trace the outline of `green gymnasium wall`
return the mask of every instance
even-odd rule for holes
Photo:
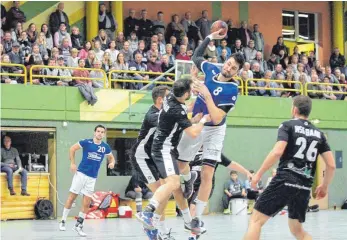
[[[1,125],[17,127],[52,127],[56,129],[57,151],[57,186],[60,200],[64,202],[66,200],[72,177],[69,171],[68,151],[70,146],[82,138],[92,137],[94,126],[98,123],[103,123],[110,129],[139,129],[143,117],[151,103],[150,93],[132,92],[120,90],[100,90],[96,93],[99,98],[99,102],[94,107],[88,106],[81,96],[77,88],[12,85],[1,85]],[[281,122],[290,118],[291,99],[255,97],[246,97],[240,96],[235,110],[228,115],[228,125],[224,151],[228,157],[241,163],[249,169],[258,169],[276,140],[277,128]],[[313,107],[312,118],[320,121],[318,125],[327,135],[333,151],[342,150],[346,156],[347,148],[347,103],[341,101],[313,100]],[[329,191],[329,205],[340,204],[347,196],[347,190],[345,186],[347,179],[347,169],[346,164],[343,169],[337,169],[335,179]],[[130,177],[106,177],[106,165],[104,161],[95,190],[111,190],[115,192],[123,192]],[[216,186],[209,208],[213,212],[221,211],[221,199],[223,192],[223,184],[229,178],[228,171],[220,166],[216,174]],[[77,214],[81,202],[77,202],[77,207],[73,209],[73,214]],[[62,206],[58,205],[58,215],[62,214]],[[63,121],[67,121],[67,126],[63,127]],[[268,174],[262,179],[266,181]]]

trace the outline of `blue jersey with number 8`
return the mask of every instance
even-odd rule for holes
[[[83,149],[82,161],[80,163],[78,167],[78,171],[88,176],[93,178],[97,178],[98,172],[105,155],[107,155],[112,154],[111,149],[107,143],[103,142],[99,144],[95,144],[93,140],[94,139],[85,139],[78,142],[78,143]]]
[[[235,105],[237,99],[238,93],[238,87],[237,83],[233,82],[221,82],[216,80],[220,71],[218,67],[206,61],[202,63],[201,68],[205,75],[205,85],[209,90],[216,106],[224,110],[230,111]],[[199,113],[208,114],[208,110],[204,98],[199,94],[195,103],[193,110],[193,116]],[[225,117],[220,124],[215,125],[211,122],[204,124],[207,126],[219,126],[225,124]]]

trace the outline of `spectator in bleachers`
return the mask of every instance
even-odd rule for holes
[[[154,53],[153,55],[151,55],[148,62],[147,63],[147,71],[152,72],[162,72],[161,62],[159,61],[158,60],[158,55],[157,57]],[[154,79],[159,76],[157,75],[150,75],[151,80],[152,79]]]
[[[170,43],[172,47],[172,54],[176,56],[176,55],[179,51],[179,45],[177,44],[177,40],[175,36],[171,36],[170,39]]]
[[[124,42],[126,41],[125,37],[123,33],[124,32],[118,32],[118,34],[116,40],[116,49],[119,50],[123,49]]]
[[[194,49],[193,43],[192,45],[191,43],[190,45],[189,40],[187,36],[184,36],[181,42],[181,45],[185,45],[188,53],[188,51],[193,51]]]
[[[308,59],[308,57],[304,55],[301,57],[301,63],[304,64],[304,71],[307,75],[311,75],[311,68]]]
[[[241,75],[243,71],[247,71],[248,78],[254,79],[253,78],[253,73],[250,69],[251,67],[249,62],[245,62],[242,68],[239,72],[239,75]]]
[[[248,26],[247,21],[241,21],[241,27],[239,29],[239,36],[238,36],[241,41],[242,46],[248,46],[249,42],[253,38],[252,33],[248,28]]]
[[[150,49],[147,52],[148,59],[150,59],[152,55],[153,55],[157,56],[157,60],[158,60],[162,57],[161,56],[158,49],[158,44],[156,42],[152,42],[151,45]]]
[[[248,79],[253,79],[253,75],[252,74],[252,78],[250,78],[247,70],[242,70],[240,76],[241,74],[241,79],[243,82],[244,89],[246,85],[249,87],[255,87],[256,85],[256,83],[254,81],[250,80],[248,82]],[[251,96],[256,96],[257,94],[256,95],[256,90],[252,89],[249,89],[248,91],[248,95]]]
[[[130,50],[129,47],[130,46],[128,41],[126,41],[125,43],[124,41],[123,49],[120,50],[120,53],[123,53],[124,57],[126,62],[129,62],[133,60],[133,54]]]
[[[329,78],[330,76],[333,78],[330,78],[330,82],[334,84],[340,84],[340,79],[342,74],[340,69],[338,68],[336,68],[334,72],[335,72],[335,75],[330,74]],[[343,90],[341,86],[332,86],[333,91],[338,91],[342,92]],[[342,100],[344,99],[344,95],[342,94],[335,94],[337,93],[333,94],[337,97],[337,100]]]
[[[273,46],[271,54],[272,53],[278,56],[279,56],[279,54],[280,50],[284,50],[284,52],[287,56],[288,54],[288,49],[284,44],[283,37],[281,36],[279,37],[278,37],[276,45]]]
[[[252,65],[253,78],[256,79],[262,79],[264,76],[264,72],[261,71],[260,66],[258,62],[254,62]]]
[[[138,35],[139,39],[144,40],[146,44],[149,44],[150,38],[152,35],[153,28],[153,24],[151,20],[149,19],[147,19],[147,10],[145,9],[144,8],[141,12],[141,19],[138,20],[138,27],[139,25]]]
[[[213,40],[211,41],[210,41],[206,49],[205,50],[204,55],[205,59],[214,58],[212,57],[217,57],[217,52],[215,44],[215,41]],[[176,58],[177,60],[177,55]]]
[[[4,66],[2,65],[0,69],[3,75],[0,76],[1,82],[1,83],[12,84],[17,84],[16,77],[11,76],[7,75],[4,74],[5,73],[14,73],[14,68],[10,66]],[[7,54],[3,54],[1,58],[1,62],[4,64],[9,63],[11,63],[9,56]]]
[[[93,80],[92,82],[92,86],[95,88],[104,88],[106,83],[106,87],[108,87],[108,81],[104,83],[104,81],[102,80]],[[96,78],[103,78],[104,76],[103,72],[99,71],[94,71],[94,70],[90,72],[89,76],[91,79]],[[96,69],[101,69],[102,67],[102,62],[100,60],[96,60],[94,63],[93,68]]]
[[[26,57],[30,54],[32,50],[31,49],[31,44],[27,37],[27,32],[23,31],[21,35],[21,38],[19,39],[20,49],[24,56]]]
[[[302,84],[300,85],[299,83],[295,83],[294,86],[294,88],[300,90],[298,89],[304,88],[307,82],[307,78],[305,74],[301,74],[298,79],[299,80],[295,80],[298,81]],[[300,95],[302,93],[298,92],[296,92],[295,91],[296,95]]]
[[[166,30],[166,40],[169,41],[170,37],[173,36],[177,39],[178,44],[181,44],[182,40],[186,33],[185,32],[184,26],[180,23],[179,18],[180,17],[176,14],[175,13],[172,17],[172,22],[169,23]]]
[[[49,55],[47,48],[46,38],[44,33],[42,32],[40,32],[37,39],[36,44],[38,45],[40,53],[42,57],[44,64],[46,64],[48,63]]]
[[[155,34],[159,34],[160,32],[163,36],[165,34],[166,26],[166,24],[163,19],[164,19],[164,13],[161,11],[160,10],[157,14],[157,19],[153,21],[153,33]]]
[[[37,36],[36,25],[34,23],[30,23],[27,30],[28,39],[31,44],[35,43],[37,38]]]
[[[61,69],[61,68],[56,70],[58,70],[58,76],[67,77],[69,78],[62,78],[57,81],[57,85],[60,86],[69,86],[72,80],[72,79],[68,77],[71,77],[71,73],[69,69]],[[65,59],[64,56],[61,55],[58,57],[57,66],[63,67],[66,67],[65,63]]]
[[[201,35],[202,39],[204,39],[210,34],[210,30],[212,25],[212,23],[208,18],[208,12],[207,10],[203,10],[202,13],[202,17],[196,21],[196,24],[197,26],[200,30]]]
[[[0,42],[0,55],[2,56],[4,53],[4,49],[2,44]]]
[[[235,44],[236,39],[240,38],[239,37],[239,33],[238,29],[233,27],[233,23],[232,19],[228,19],[228,21],[226,22],[228,26],[227,38],[227,42],[229,47],[232,48]]]
[[[308,92],[308,96],[313,99],[318,99],[322,98],[322,94],[321,93],[313,92]],[[307,89],[309,90],[313,90],[320,91],[321,89],[319,85],[313,84],[308,84]],[[315,75],[311,77],[311,82],[313,83],[317,83],[318,81],[318,77],[319,76]]]
[[[246,46],[243,50],[245,58],[245,61],[250,62],[252,62],[256,57],[257,50],[255,48],[254,40],[250,40],[247,47]]]
[[[293,69],[294,73],[297,72],[297,68],[299,61],[299,57],[296,55],[292,55],[290,59],[290,62]]]
[[[195,47],[197,44],[198,40],[202,40],[202,38],[199,27],[196,24],[192,19],[191,16],[191,12],[189,11],[187,12],[186,12],[184,17],[181,22],[182,26],[183,25],[185,32],[185,34],[188,38],[189,39],[189,43],[193,45],[195,49]]]
[[[124,56],[122,53],[117,54],[117,58],[112,67],[111,70],[122,70],[126,71],[129,70],[129,66],[127,62],[125,61]],[[115,79],[122,79],[127,77],[127,73],[113,73],[112,78]],[[122,83],[114,82],[114,87],[115,89],[122,88],[126,88],[126,83]]]
[[[223,210],[224,208],[224,214],[230,214],[229,203],[232,198],[243,198],[247,196],[244,186],[244,184],[238,179],[238,175],[236,171],[231,171],[230,174],[230,179],[224,185],[224,192],[222,200]]]
[[[87,59],[88,57],[88,53],[91,49],[92,51],[92,45],[90,41],[86,41],[88,42],[85,42],[84,47],[80,50],[78,55],[80,59]]]
[[[220,43],[220,46],[217,47],[217,55],[220,56],[223,49],[226,49],[227,53],[227,57],[228,59],[231,55],[231,50],[227,45],[227,41],[226,39],[222,39]]]
[[[278,58],[278,62],[281,64],[283,69],[287,69],[286,68],[289,63],[289,57],[286,55],[284,50],[280,50]]]
[[[259,52],[259,50],[256,54],[256,56],[254,60],[253,59],[252,64],[257,63],[258,63],[260,67],[260,71],[264,73],[265,73],[265,72],[268,68],[267,63],[264,59],[263,61],[263,56],[262,52]]]
[[[20,52],[20,46],[18,42],[14,42],[12,45],[12,51],[8,53],[8,54],[10,58],[11,63],[18,64],[24,64],[24,57],[22,52]],[[20,73],[22,73],[21,71]]]
[[[53,58],[56,62],[58,60],[59,54],[59,49],[55,47],[53,47],[51,53],[51,58]]]
[[[332,75],[332,70],[330,66],[326,66],[326,73],[325,75],[329,77],[331,79],[331,83],[336,83],[338,82],[338,78],[333,74]],[[338,76],[340,74],[340,70],[339,69],[335,69],[335,74],[337,71]]]
[[[286,69],[285,76],[285,78],[286,82],[283,82],[283,88],[290,89],[295,89],[295,84],[289,81],[294,81],[294,73],[293,68],[291,64],[289,64]],[[294,92],[290,91],[286,91],[283,93],[287,96],[286,97],[294,96],[297,94]]]
[[[105,3],[101,3],[99,7],[99,16],[98,20],[99,26],[99,30],[103,29],[107,35],[108,37],[108,39],[113,40],[115,39],[115,33],[118,27],[118,24],[113,15],[112,12],[108,11],[107,11]]]
[[[77,69],[73,71],[73,77],[79,77],[88,78],[89,76],[89,71],[86,69],[87,70]],[[80,84],[84,85],[83,84],[87,85],[92,86],[92,82],[91,80],[79,79],[75,79],[72,81],[72,85],[75,86],[79,85]],[[78,61],[79,66],[77,67],[81,68],[84,68],[85,66],[85,60],[83,59],[79,59],[79,63]],[[94,64],[94,60],[93,63],[91,64]]]
[[[278,62],[277,60],[277,56],[275,54],[271,54],[270,57],[270,58],[267,62],[267,66],[268,70],[273,71],[274,71],[276,66]]]
[[[134,9],[129,9],[129,15],[128,17],[124,19],[124,34],[127,39],[129,37],[131,32],[135,31],[136,33],[138,30],[138,19],[135,18],[136,13]]]
[[[338,68],[343,69],[345,65],[345,61],[346,61],[344,56],[340,53],[340,50],[336,47],[335,46],[334,51],[330,57],[330,65],[333,70],[336,68]]]
[[[64,63],[67,64],[67,62],[68,58],[71,56],[71,52],[70,54],[72,48],[71,47],[69,44],[69,40],[68,38],[64,38],[60,47],[59,48],[59,54],[63,56],[64,58]]]
[[[296,56],[299,62],[299,59],[300,61],[302,56],[299,51],[299,47],[296,45],[295,47],[294,45],[293,52],[293,53],[290,57],[290,63],[292,63],[292,60],[294,56]]]
[[[162,55],[166,54],[165,43],[164,34],[160,33],[158,33],[158,47],[160,55]],[[186,38],[185,36],[184,39]]]
[[[10,8],[7,13],[6,18],[6,29],[10,30],[11,28],[15,28],[17,23],[19,22],[23,23],[26,22],[26,17],[24,13],[24,12],[19,9],[20,3],[19,1],[13,1],[13,7]]]
[[[71,56],[68,57],[67,64],[68,67],[78,67],[78,61],[80,58],[78,56],[78,50],[76,48],[72,48],[71,51]],[[69,71],[72,73],[73,73],[73,70]]]
[[[41,27],[41,33],[42,31],[45,35],[46,39],[46,46],[48,50],[49,54],[50,54],[53,47],[53,37],[49,29],[47,24],[42,24]]]
[[[4,53],[6,53],[6,54],[12,51],[12,45],[14,41],[12,39],[11,33],[9,32],[5,32],[4,35],[2,42],[3,47],[4,49]]]
[[[129,47],[130,51],[134,53],[138,48],[138,41],[139,43],[137,36],[136,37],[136,32],[132,32],[130,35],[130,39],[129,37],[128,41],[130,45]]]
[[[264,87],[264,89],[260,89],[257,91],[257,95],[260,96],[266,96],[275,97],[277,96],[276,91],[271,89],[272,90],[266,89],[269,88],[274,88],[276,87],[273,81],[272,83],[271,80],[272,72],[269,70],[268,69],[265,73],[264,77],[265,81],[258,81],[257,84],[258,87]]]
[[[337,98],[332,92],[333,90],[331,86],[327,85],[320,85],[320,90],[322,91],[326,91],[323,94],[323,99],[336,100]],[[326,83],[330,83],[331,79],[327,76],[325,78],[324,76],[324,81],[322,82]]]
[[[73,26],[71,30],[72,31],[71,36],[72,48],[76,48],[77,50],[81,50],[83,47],[82,36],[80,34],[79,28],[75,26]]]
[[[311,69],[313,67],[314,63],[316,60],[315,54],[314,51],[310,51],[309,54],[310,55],[306,58],[308,58],[308,62],[307,63]]]
[[[285,74],[283,70],[283,68],[281,64],[277,64],[274,71],[273,70],[272,79],[276,80],[277,79],[276,77],[280,74],[281,76],[282,74],[284,78]]]
[[[168,55],[163,55],[161,59],[162,64],[161,65],[162,72],[166,72],[173,67],[173,64],[170,64]],[[170,82],[174,81],[174,77],[170,76],[165,76],[165,80],[168,81],[172,81]],[[172,72],[168,72],[170,73],[174,73],[174,70],[170,71]]]
[[[6,22],[6,17],[7,13],[6,9],[3,5],[2,3],[1,5],[1,25],[4,26],[5,26]]]
[[[36,65],[42,65],[43,63],[43,59],[40,52],[40,48],[39,48],[38,44],[33,44],[32,47],[32,52],[27,56],[28,62],[26,59],[25,62],[26,62],[27,66]]]
[[[240,39],[236,39],[235,41],[235,45],[231,48],[231,52],[234,53],[242,53],[243,55],[243,48],[241,42],[241,40]]]
[[[52,58],[50,58],[48,62],[48,67],[43,69],[42,71],[42,75],[49,76],[58,76],[58,69],[54,68],[50,68],[49,66],[56,66],[56,60]],[[43,80],[43,84],[46,85],[52,86],[57,85],[57,83],[59,79],[57,78],[53,78],[45,77]]]
[[[54,35],[54,45],[57,47],[59,47],[61,44],[64,38],[67,38],[69,40],[69,44],[70,48],[72,46],[70,34],[69,34],[66,29],[66,25],[63,21],[60,25],[59,29]]]
[[[23,26],[21,22],[18,22],[15,27],[15,28],[11,30],[12,41],[14,41],[12,42],[18,41],[19,37],[20,39],[21,33],[23,30]]]
[[[69,19],[67,15],[64,11],[64,3],[62,2],[60,2],[57,7],[57,10],[50,15],[49,20],[49,25],[50,31],[53,35],[54,34],[59,31],[59,30],[61,27],[61,23],[64,23],[67,31],[70,31]],[[58,46],[58,44],[55,45]]]
[[[102,62],[102,68],[107,74],[108,72],[112,66],[113,64],[112,59],[111,61],[111,56],[109,52],[105,52],[103,58],[101,62]]]
[[[104,51],[108,48],[110,41],[110,39],[106,33],[107,32],[103,29],[101,29],[100,31],[99,29],[99,34],[94,39],[95,43],[97,41],[99,41],[101,45],[101,50]]]
[[[258,51],[263,53],[264,52],[264,48],[265,44],[263,35],[260,31],[259,33],[259,26],[258,24],[254,24],[253,26],[252,39],[254,40],[255,48]]]
[[[10,195],[16,195],[16,194],[13,188],[13,174],[18,172],[21,176],[21,195],[24,196],[30,196],[27,191],[27,170],[22,167],[22,163],[17,149],[11,146],[12,144],[11,139],[9,136],[5,136],[3,140],[3,144],[4,146],[1,150],[1,172],[5,172],[6,174],[8,188],[10,192]]]
[[[94,66],[94,61],[96,61],[97,60],[94,50],[89,50],[88,52],[88,56],[84,63],[85,68],[92,68],[93,64]]]
[[[187,49],[186,45],[181,45],[180,47],[180,51],[176,56],[176,58],[177,60],[181,60],[190,61],[191,58],[187,55]]]
[[[143,72],[147,71],[147,67],[142,61],[142,54],[138,53],[135,56],[135,60],[130,63],[129,66],[129,70],[134,71],[138,71]],[[144,74],[137,73],[133,73],[133,79],[138,80],[148,80],[149,78],[149,76]],[[143,83],[130,83],[129,86],[130,89],[140,89],[143,87]]]
[[[94,48],[93,48],[95,55],[96,59],[101,60],[102,60],[104,54],[104,50],[103,52],[101,45],[102,46],[100,41],[99,40],[95,40],[97,41],[94,41]]]
[[[223,49],[222,49],[221,53],[218,58],[218,63],[222,63],[222,64],[226,62],[228,60],[227,49],[225,48]]]
[[[111,62],[114,63],[117,59],[117,55],[118,57],[119,52],[116,48],[116,42],[113,40],[112,40],[109,45],[109,47],[105,52],[105,53],[109,53],[110,55]]]
[[[142,56],[142,61],[143,63],[147,63],[148,57],[147,52],[145,50],[145,44],[144,40],[140,40],[138,44],[138,48],[133,54],[133,59],[135,59],[135,55],[138,53],[140,53]]]
[[[168,56],[169,62],[170,64],[174,65],[175,61],[175,56],[173,52],[173,49],[171,44],[166,44],[166,55]]]

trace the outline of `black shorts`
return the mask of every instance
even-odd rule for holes
[[[177,160],[177,154],[168,147],[164,147],[161,151],[152,151],[152,158],[161,177],[161,178],[165,179],[169,176],[175,175],[179,175],[179,172]]]
[[[297,219],[300,223],[305,222],[305,218],[309,202],[310,196],[310,190],[306,189],[298,188],[303,186],[301,182],[294,183],[283,176],[281,176],[278,173],[273,179],[269,185],[265,190],[259,197],[254,207],[256,210],[268,216],[273,217],[279,212],[286,206],[288,206],[288,217],[291,219]]]
[[[139,173],[140,177],[141,180],[147,184],[156,183],[154,182],[158,181],[161,177],[157,168],[156,165],[153,160],[143,148],[137,147],[134,155],[135,163],[135,170]]]

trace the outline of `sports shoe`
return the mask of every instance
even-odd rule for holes
[[[198,176],[198,173],[195,171],[191,171],[191,179],[188,181],[184,181],[184,190],[183,194],[184,198],[189,199],[192,195],[194,191],[194,183],[196,180]]]
[[[153,230],[150,230],[144,227],[143,228],[143,229],[146,234],[149,238],[149,240],[158,240],[158,231],[157,229]]]
[[[200,224],[201,234],[203,234],[207,232],[207,230],[208,229],[204,228],[204,222],[202,221],[200,221]],[[189,231],[190,233],[191,229],[191,223],[184,223],[184,227],[185,231]]]
[[[66,231],[65,222],[63,219],[59,224],[59,230],[62,231]]]
[[[171,228],[169,232],[170,233],[161,233],[159,232],[158,236],[158,240],[175,240],[175,238],[171,236]]]
[[[227,214],[225,215],[231,214],[231,212],[229,208],[225,209],[224,208],[223,214]]]
[[[140,221],[143,224],[144,228],[148,229],[149,230],[154,230],[156,229],[154,225],[153,224],[153,213],[151,212],[140,212],[136,214],[135,215],[135,216],[139,222]]]
[[[78,223],[71,229],[78,233],[81,237],[86,237],[87,235],[87,234],[83,232],[83,225],[79,223]]]
[[[194,234],[198,235],[202,234],[203,228],[202,229],[200,221],[196,216],[191,222],[191,232]]]

